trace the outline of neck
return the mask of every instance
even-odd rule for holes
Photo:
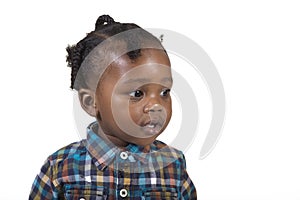
[[[104,132],[100,127],[98,127],[96,128],[98,129],[93,131],[97,132],[99,136],[102,136],[102,138],[105,138],[111,142],[115,145],[119,147],[125,147],[129,144],[128,143],[120,139],[115,136],[105,133]]]
[[[122,140],[121,140],[118,138],[112,135],[106,134],[105,135],[108,139],[109,140],[117,146],[120,147],[125,147],[129,144],[128,143]]]

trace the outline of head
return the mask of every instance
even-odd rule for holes
[[[122,23],[115,22],[111,17],[104,15],[98,18],[95,30],[87,34],[87,36],[75,45],[67,47],[68,57],[67,55],[68,66],[72,67],[71,80],[71,88],[77,90],[82,108],[90,115],[96,118],[100,125],[102,131],[97,134],[103,134],[118,146],[123,146],[132,143],[143,146],[150,144],[161,134],[168,124],[172,113],[170,91],[172,84],[172,80],[170,62],[167,54],[158,39],[151,34],[134,24]]]

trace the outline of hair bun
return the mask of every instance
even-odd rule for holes
[[[96,30],[104,25],[108,24],[112,24],[115,23],[114,19],[108,15],[103,15],[99,16],[96,22],[95,26],[95,30]]]

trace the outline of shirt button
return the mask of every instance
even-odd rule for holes
[[[122,152],[121,151],[120,156],[123,160],[126,160],[128,158],[128,154],[126,152]]]
[[[123,198],[127,197],[128,193],[126,189],[121,189],[120,192],[120,196]]]

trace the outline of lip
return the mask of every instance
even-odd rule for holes
[[[148,121],[145,123],[143,123],[142,128],[141,126],[143,133],[144,131],[145,135],[149,136],[153,136],[154,135],[159,134],[162,128],[162,123],[160,121],[156,120],[151,120],[153,121]]]

